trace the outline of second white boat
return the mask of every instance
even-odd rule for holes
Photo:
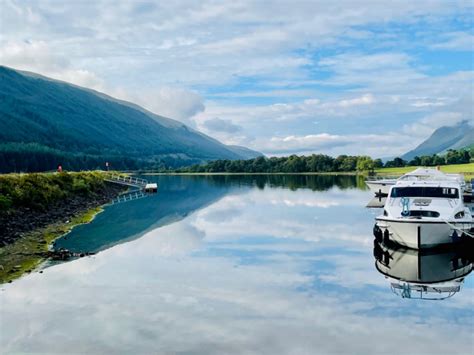
[[[369,188],[369,189],[377,195],[383,195],[385,196],[389,194],[390,188],[399,182],[424,181],[452,181],[460,184],[462,190],[464,191],[467,187],[462,174],[447,174],[433,168],[418,168],[413,171],[403,175],[397,179],[380,179],[370,180],[364,181]]]

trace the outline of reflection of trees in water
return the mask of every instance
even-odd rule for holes
[[[147,176],[148,181],[158,183],[158,193],[145,198],[108,207],[105,212],[97,216],[95,222],[90,225],[77,227],[71,233],[57,241],[56,248],[65,248],[76,252],[96,252],[138,237],[144,234],[147,230],[171,223],[183,218],[191,213],[215,202],[230,192],[252,188],[262,189],[272,187],[281,187],[296,190],[301,188],[310,189],[314,191],[325,191],[333,187],[337,187],[341,189],[353,189],[359,186],[359,178],[355,176],[339,175],[249,175],[188,175],[184,176]]]
[[[233,186],[252,186],[263,190],[266,186],[273,187],[283,187],[292,190],[296,190],[301,188],[310,189],[313,191],[325,191],[331,188],[336,187],[343,190],[348,189],[357,189],[366,190],[367,188],[364,182],[364,176],[342,175],[207,175],[205,176],[188,176],[192,179],[207,179],[211,184]]]

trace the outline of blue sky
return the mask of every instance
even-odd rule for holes
[[[160,2],[120,1],[25,1],[3,0],[0,4],[0,63],[19,69],[29,70],[108,93],[113,96],[135,102],[156,113],[179,120],[226,143],[244,145],[273,156],[292,153],[367,154],[378,157],[395,156],[414,147],[440,126],[454,124],[462,120],[473,121],[473,51],[474,41],[472,1],[315,1],[218,1],[182,1]]]

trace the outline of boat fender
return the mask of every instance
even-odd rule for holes
[[[406,197],[402,197],[401,199],[402,209],[401,215],[404,217],[408,217],[410,214],[409,203],[410,205],[410,199]]]
[[[389,243],[390,240],[389,235],[389,231],[390,230],[386,229],[383,234],[383,241],[385,244]]]
[[[454,230],[451,236],[452,240],[454,241],[458,241],[460,237],[457,232],[458,231]]]
[[[381,241],[382,237],[382,230],[380,228],[377,224],[375,224],[373,230],[374,237],[375,237],[377,241]]]

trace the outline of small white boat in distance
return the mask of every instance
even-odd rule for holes
[[[436,169],[430,168],[418,168],[411,172],[404,175],[397,179],[390,179],[370,180],[364,181],[369,188],[369,189],[377,195],[388,195],[391,187],[395,185],[398,181],[428,181],[426,180],[454,181],[458,182],[463,190],[463,192],[466,188],[466,185],[463,174],[447,174],[440,171]]]
[[[473,219],[470,208],[464,205],[461,185],[457,181],[449,180],[439,181],[433,180],[417,181],[398,181],[390,190],[381,216],[376,217],[376,224],[374,228],[374,234],[376,238],[393,241],[400,245],[416,249],[433,247],[445,244],[449,244],[470,237],[473,226]]]
[[[158,185],[155,183],[147,183],[144,188],[144,191],[149,193],[153,193],[157,192],[158,188]]]

